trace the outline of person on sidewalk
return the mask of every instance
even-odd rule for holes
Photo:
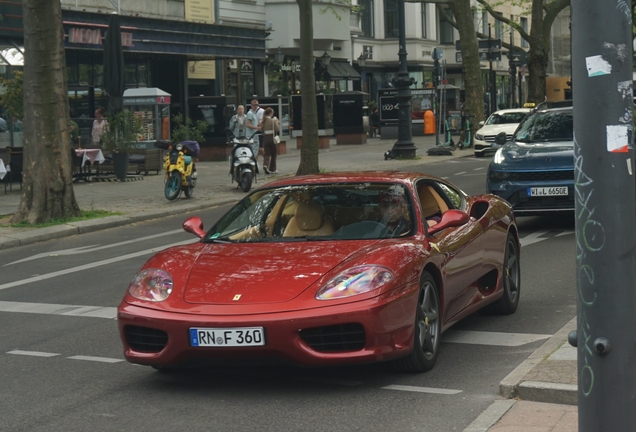
[[[247,121],[247,117],[244,111],[244,105],[239,105],[237,109],[237,113],[230,119],[229,127],[236,138],[246,137],[247,129],[246,125]]]
[[[375,108],[373,112],[370,117],[371,129],[371,136],[374,137],[379,137],[380,135],[380,117],[378,108]]]
[[[95,119],[93,123],[91,134],[93,146],[98,147],[102,144],[101,143],[102,137],[108,128],[108,122],[105,118],[105,109],[101,107],[97,108],[94,114],[95,115]]]
[[[247,115],[247,121],[246,125],[248,129],[246,136],[249,139],[253,139],[255,142],[255,144],[251,146],[252,148],[257,166],[257,173],[258,171],[258,157],[259,149],[261,146],[260,142],[261,138],[259,133],[261,129],[260,124],[264,111],[261,107],[260,109],[258,100],[255,99],[251,101],[251,108],[246,115]]]
[[[272,108],[267,108],[264,113],[264,116],[261,124],[264,140],[264,156],[263,169],[266,174],[277,174],[277,168],[276,164],[278,147],[274,138],[280,131],[280,127],[278,119],[274,116],[274,112]]]

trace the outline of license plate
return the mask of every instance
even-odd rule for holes
[[[568,187],[541,187],[539,188],[527,188],[527,196],[568,196]]]
[[[232,347],[255,346],[265,346],[264,327],[250,327],[248,328],[190,328],[190,340],[191,346],[198,347]]]

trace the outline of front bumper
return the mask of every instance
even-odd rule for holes
[[[385,300],[371,299],[351,304],[346,304],[301,311],[246,315],[215,316],[168,312],[150,309],[124,303],[118,308],[118,321],[120,336],[124,346],[124,356],[129,362],[154,366],[170,366],[182,364],[223,363],[234,360],[248,360],[258,362],[282,361],[309,366],[373,362],[396,358],[407,355],[412,349],[417,293],[414,291],[407,295]],[[265,331],[266,345],[257,347],[194,347],[190,345],[189,332],[190,327],[206,328],[249,327],[262,326]],[[311,346],[301,334],[303,330],[352,324],[363,329],[364,342],[362,348],[326,352]],[[166,334],[166,338],[153,352],[134,350],[127,339],[126,326],[134,326]]]
[[[487,188],[489,192],[506,200],[512,205],[515,215],[533,215],[545,213],[574,211],[575,202],[574,195],[574,185],[573,181],[548,182],[537,183],[505,181],[499,182],[494,182],[489,179],[487,182]],[[568,186],[568,196],[542,196],[534,197],[528,195],[528,189],[536,187],[561,187]]]

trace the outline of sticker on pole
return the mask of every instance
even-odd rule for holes
[[[607,150],[613,153],[624,153],[628,152],[629,144],[629,131],[627,125],[607,125],[606,128]]]
[[[600,76],[610,74],[612,70],[612,65],[604,59],[602,55],[586,57],[586,65],[589,77]]]

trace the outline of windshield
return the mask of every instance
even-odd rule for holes
[[[522,112],[515,113],[493,113],[487,120],[486,125],[509,124],[513,124],[520,123],[526,115],[528,113]]]
[[[213,226],[203,239],[204,242],[250,242],[344,240],[377,239],[411,235],[414,217],[412,200],[406,188],[401,184],[340,183],[335,184],[291,186],[255,191],[237,204]]]
[[[566,111],[560,110],[558,111],[547,111],[535,112],[529,115],[516,131],[514,140],[522,142],[539,142],[562,141],[573,141],[573,119],[571,110]]]

